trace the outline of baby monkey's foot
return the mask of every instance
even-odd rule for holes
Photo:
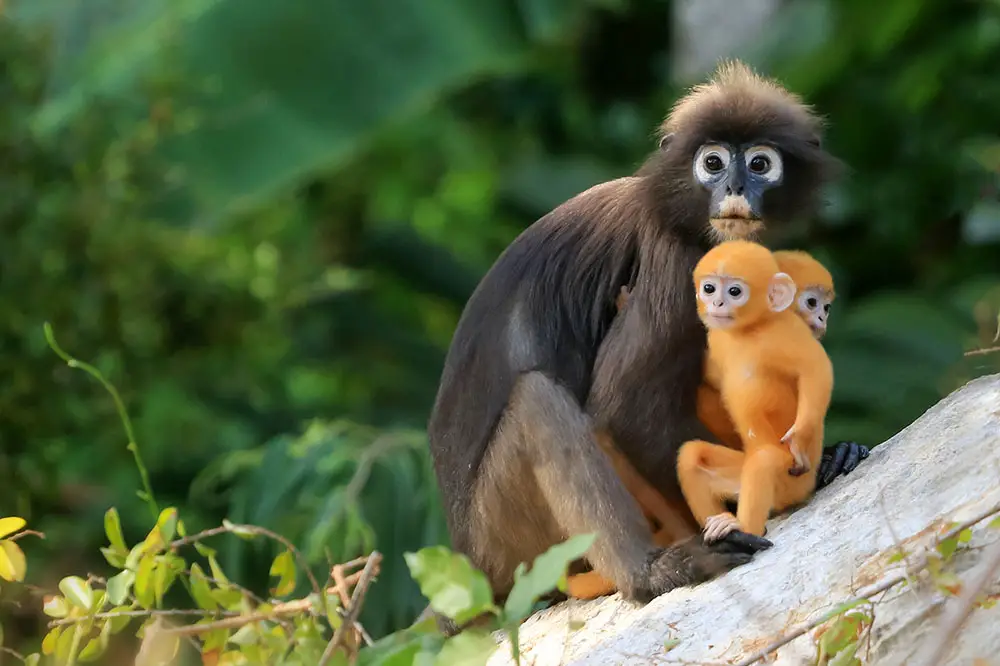
[[[811,464],[807,456],[804,455],[800,450],[795,447],[790,447],[790,451],[792,454],[794,460],[794,464],[788,471],[789,475],[796,477],[807,473],[811,468]]]
[[[704,530],[704,541],[710,544],[720,541],[732,532],[740,530],[740,525],[737,519],[732,513],[726,512],[711,516],[706,519]]]

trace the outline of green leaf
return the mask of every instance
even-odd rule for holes
[[[948,539],[943,540],[937,544],[936,548],[945,560],[949,560],[957,549],[958,545],[958,540],[953,537]]]
[[[211,588],[204,573],[199,564],[195,563],[191,567],[191,571],[190,580],[192,597],[199,608],[206,610],[213,611],[218,609],[218,605],[211,593]]]
[[[119,606],[111,609],[112,617],[109,618],[110,630],[112,634],[117,634],[126,628],[130,623],[133,618],[128,616],[118,615],[113,614],[122,613],[131,610],[129,606]]]
[[[445,641],[445,642],[434,663],[437,666],[481,666],[485,665],[498,646],[492,635],[488,633],[467,630]]]
[[[664,641],[663,646],[664,652],[668,652],[678,646],[682,641],[678,638],[669,638]]]
[[[57,626],[47,633],[43,639],[41,646],[42,653],[47,656],[55,653],[57,643],[63,629],[61,626]]]
[[[88,662],[96,660],[103,655],[107,648],[109,643],[111,632],[111,623],[106,621],[101,626],[100,632],[98,636],[89,640],[83,649],[80,653],[79,658],[80,662]]]
[[[206,558],[214,558],[217,554],[216,550],[200,542],[196,541],[193,544],[197,552],[201,555]]]
[[[92,608],[94,599],[93,592],[89,582],[77,576],[70,576],[62,579],[58,586],[68,602],[72,605],[89,612]]]
[[[272,563],[269,573],[272,578],[276,576],[280,578],[279,582],[272,590],[273,595],[279,597],[287,595],[294,591],[296,583],[296,569],[295,558],[290,550],[286,550],[278,555]]]
[[[41,659],[41,655],[37,653],[33,653],[26,656],[24,662],[24,666],[39,666]]]
[[[832,655],[838,653],[850,644],[856,642],[860,623],[859,619],[851,615],[843,615],[833,622],[830,628],[821,635],[820,642],[821,649],[827,654]]]
[[[256,642],[258,632],[255,624],[248,624],[243,626],[238,630],[229,638],[229,642],[241,646],[250,645]]]
[[[156,567],[156,563],[153,555],[147,555],[140,560],[134,583],[134,589],[137,600],[142,607],[147,609],[153,606],[155,595],[155,587],[154,574]]]
[[[26,574],[26,559],[24,553],[14,541],[0,541],[0,577],[10,582],[18,582],[23,580]]]
[[[485,612],[495,609],[492,592],[484,574],[474,568],[464,555],[453,553],[444,546],[425,547],[415,553],[404,553],[404,558],[412,576],[434,610],[461,624]]]
[[[63,597],[56,595],[45,601],[43,608],[43,612],[48,616],[59,619],[67,616],[69,612],[69,606]]]
[[[855,656],[859,646],[856,641],[847,645],[835,655],[833,659],[828,662],[830,666],[860,666],[860,662]]]
[[[553,590],[565,580],[565,573],[569,564],[583,556],[593,543],[596,534],[581,534],[555,545],[535,559],[529,572],[524,573],[523,564],[515,574],[514,585],[506,600],[504,611],[505,622],[519,622],[530,615],[535,601],[541,596]]]
[[[125,602],[128,597],[136,577],[136,573],[129,570],[124,570],[107,580],[107,592],[109,601],[114,605],[119,605]]]
[[[26,521],[20,517],[4,517],[0,519],[0,538],[6,537],[19,531],[25,527]]]
[[[902,561],[905,557],[905,553],[900,550],[894,553],[888,558],[887,563],[894,563]]]
[[[171,507],[162,510],[158,518],[156,526],[159,530],[161,538],[165,544],[171,542],[175,536],[178,517],[178,512],[176,508]]]
[[[244,539],[249,540],[254,539],[257,535],[253,530],[241,525],[234,524],[227,519],[223,519],[223,525],[234,534]]]
[[[989,524],[988,522],[988,528],[993,529],[1000,529],[1000,516],[996,516]]]
[[[967,543],[971,540],[972,536],[972,531],[967,528],[958,533],[957,538],[959,543]]]
[[[209,562],[211,574],[217,585],[227,584],[230,582],[219,565],[214,555],[212,555],[207,558]]]
[[[121,527],[119,515],[115,507],[111,507],[106,512],[104,518],[104,529],[110,543],[114,550],[126,553],[129,550],[125,542]]]
[[[116,568],[121,569],[126,567],[126,551],[117,551],[108,547],[101,547],[100,551],[110,565]]]

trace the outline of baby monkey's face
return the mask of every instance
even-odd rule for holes
[[[797,308],[804,321],[808,324],[816,339],[822,339],[826,333],[833,296],[826,290],[820,287],[812,286],[800,291],[797,297]]]

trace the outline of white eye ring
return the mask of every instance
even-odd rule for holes
[[[821,309],[825,304],[826,299],[822,295],[811,289],[801,292],[798,299],[800,309],[805,312],[813,312]],[[809,299],[815,299],[816,303],[815,307],[810,307],[808,303]]]
[[[732,305],[739,306],[743,305],[749,300],[750,294],[750,286],[741,280],[734,279],[725,283],[724,287],[725,297]],[[729,291],[735,287],[739,289],[740,294],[733,296]]]
[[[696,178],[702,183],[707,183],[716,180],[725,170],[729,165],[731,161],[731,153],[726,147],[720,144],[706,144],[700,148],[695,157],[694,164],[694,170]],[[712,157],[717,157],[721,163],[721,167],[715,170],[710,170],[706,162]]]
[[[722,286],[719,280],[712,278],[703,278],[699,285],[698,296],[703,302],[708,303],[717,298]]]
[[[769,146],[762,145],[752,147],[745,152],[745,163],[750,175],[760,178],[770,183],[776,182],[781,178],[783,171],[783,163],[780,153],[775,149]],[[765,158],[767,167],[763,170],[754,170],[753,164],[756,158]]]

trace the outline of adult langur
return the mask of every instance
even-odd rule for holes
[[[635,175],[599,184],[558,206],[520,234],[485,275],[466,305],[450,346],[429,424],[430,445],[453,545],[486,574],[499,598],[510,590],[515,568],[571,535],[592,532],[598,535],[585,559],[628,598],[644,601],[677,587],[702,582],[748,560],[767,540],[738,538],[707,545],[698,533],[667,548],[655,547],[646,521],[596,442],[595,435],[606,432],[633,465],[676,509],[678,521],[694,524],[676,482],[677,449],[686,440],[708,437],[696,416],[695,395],[702,377],[706,333],[698,318],[691,281],[693,267],[709,248],[724,239],[756,238],[766,227],[815,212],[819,190],[837,162],[821,148],[821,120],[793,94],[738,62],[725,62],[708,82],[694,88],[677,102],[662,126],[659,145]],[[616,319],[616,299],[623,284],[631,290],[629,307]]]

